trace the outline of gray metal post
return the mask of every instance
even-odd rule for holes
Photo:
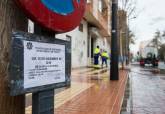
[[[112,0],[112,32],[111,47],[111,63],[110,76],[110,80],[118,80],[119,78],[118,62],[118,53],[119,55],[118,50],[118,35],[117,30],[118,32],[117,27],[117,18],[118,4],[118,0]]]
[[[32,114],[54,114],[54,98],[55,92],[54,94],[54,89],[50,90],[44,91],[42,91],[35,93],[32,94]],[[35,24],[35,28],[34,29],[35,33],[41,35],[45,36],[54,37],[55,35],[55,33],[53,32],[51,32],[43,28],[38,25]]]
[[[43,91],[35,93],[32,94],[32,114],[54,114],[54,88],[53,90]]]

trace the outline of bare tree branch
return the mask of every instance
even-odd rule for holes
[[[120,6],[118,7],[122,10],[126,11],[127,13],[127,18],[133,17],[137,17],[138,15],[136,10],[137,10],[136,6],[137,4],[136,0],[119,0]]]

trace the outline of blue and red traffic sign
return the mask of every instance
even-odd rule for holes
[[[85,10],[86,4],[86,0],[15,0],[17,3],[23,10],[28,16],[31,19],[37,23],[53,31],[61,33],[70,31],[72,30],[79,25],[80,22],[83,17]]]

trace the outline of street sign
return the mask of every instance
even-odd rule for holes
[[[15,0],[18,5],[27,15],[30,19],[46,28],[55,32],[60,33],[67,32],[72,30],[79,25],[80,22],[83,17],[85,10],[86,4],[86,0]]]
[[[23,40],[24,54],[24,87],[25,89],[28,88],[36,87],[44,85],[52,84],[56,83],[65,82],[65,45],[58,44],[42,43],[38,42],[30,41]]]
[[[13,32],[12,37],[11,56],[11,60],[9,70],[10,81],[11,95],[17,95],[26,93],[30,92],[34,92],[52,89],[61,87],[68,86],[70,85],[71,63],[71,46],[70,42],[61,40],[55,39],[46,38],[26,33],[20,32]]]

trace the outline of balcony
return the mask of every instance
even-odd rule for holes
[[[103,4],[107,5],[107,6],[103,6],[103,11],[101,11],[103,12],[99,11],[98,5],[98,1],[92,2],[95,0],[90,0],[87,4],[85,16],[85,18],[88,22],[94,26],[98,27],[99,29],[100,34],[104,37],[106,37],[110,36],[110,30],[108,26],[109,22],[108,21],[109,17],[108,19],[108,1],[106,0],[103,1],[107,1]]]

